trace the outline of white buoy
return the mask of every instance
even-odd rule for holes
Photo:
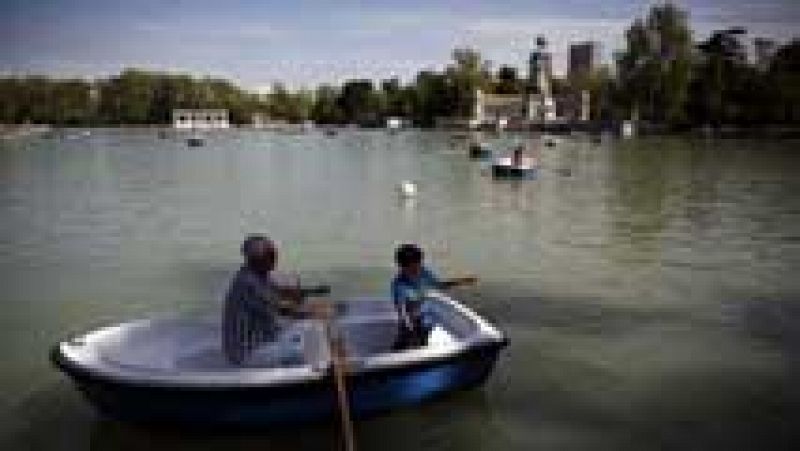
[[[418,191],[417,186],[413,181],[406,180],[399,183],[398,188],[399,194],[403,197],[408,198],[415,197]]]

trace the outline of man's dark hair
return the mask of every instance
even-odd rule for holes
[[[401,267],[405,267],[413,263],[417,263],[423,261],[424,253],[416,244],[403,244],[398,246],[395,253],[395,262]]]
[[[243,242],[240,249],[241,252],[244,257],[248,257],[253,249],[257,243],[264,241],[268,242],[272,241],[266,236],[261,234],[252,234],[247,236]]]

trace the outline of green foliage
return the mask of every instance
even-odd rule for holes
[[[352,80],[346,82],[342,88],[341,93],[337,100],[337,106],[340,108],[348,122],[367,125],[377,124],[381,114],[379,109],[381,102],[379,96],[374,90],[372,81],[368,80]]]
[[[312,117],[314,102],[312,93],[305,90],[300,90],[294,93],[290,92],[281,83],[276,83],[267,97],[267,104],[266,111],[271,118],[293,122],[300,122],[308,120]]]
[[[89,123],[93,116],[93,107],[90,97],[90,84],[79,80],[66,80],[58,81],[43,77],[35,76],[24,78],[0,78],[0,123],[58,123],[74,125],[81,125]]]
[[[637,19],[625,33],[626,49],[618,56],[617,65],[621,90],[626,93],[623,100],[633,115],[640,114],[643,119],[658,122],[679,122],[685,119],[685,105],[687,101],[691,70],[691,32],[688,26],[688,17],[686,13],[670,3],[653,6],[645,22]]]
[[[497,94],[521,94],[523,91],[523,83],[518,79],[517,70],[513,66],[503,65],[499,67],[497,74],[497,80],[494,86],[494,92]]]
[[[800,123],[800,39],[796,39],[779,49],[773,58],[765,78],[766,94],[765,104],[771,107],[766,114],[773,121],[779,123],[791,123],[796,124]]]
[[[329,124],[339,124],[344,122],[344,115],[337,102],[339,94],[338,90],[334,87],[329,85],[321,85],[316,91],[314,103],[311,114],[311,119],[318,123]]]
[[[487,62],[482,59],[478,51],[467,48],[460,48],[453,51],[452,55],[454,63],[447,67],[445,75],[449,90],[449,94],[446,98],[448,102],[449,111],[443,116],[469,117],[473,109],[477,89],[488,89],[491,78]]]
[[[450,116],[452,112],[452,104],[449,102],[451,94],[445,75],[429,71],[422,71],[417,76],[415,85],[414,108],[414,117],[416,122],[422,126],[432,126],[437,117]]]

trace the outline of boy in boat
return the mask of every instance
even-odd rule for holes
[[[289,286],[281,285],[274,280],[272,273],[277,261],[277,250],[271,239],[261,235],[251,235],[242,243],[241,252],[245,261],[232,280],[225,299],[222,330],[223,351],[227,360],[232,364],[239,365],[245,364],[254,350],[265,343],[278,340],[282,328],[290,318],[303,318],[310,315],[321,316],[329,314],[325,304],[302,305],[304,297],[311,294],[327,294],[330,287],[322,286],[304,289],[299,286]]]
[[[471,284],[477,282],[475,277],[456,278],[447,280],[441,280],[431,271],[423,265],[424,253],[419,247],[413,244],[403,244],[396,249],[395,260],[398,267],[398,272],[391,284],[392,297],[399,316],[399,331],[395,349],[403,349],[422,346],[426,346],[428,336],[434,325],[431,317],[425,310],[424,305],[427,291],[433,289],[444,290],[458,285]]]

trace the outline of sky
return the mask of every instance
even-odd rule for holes
[[[612,52],[623,47],[623,32],[636,17],[644,17],[653,2],[628,0],[516,0],[500,1],[454,0],[357,1],[347,0],[214,0],[127,0],[0,0],[0,74],[44,74],[53,76],[90,78],[112,76],[127,67],[179,72],[227,78],[248,89],[261,90],[279,81],[294,89],[356,78],[382,79],[396,76],[408,82],[421,69],[440,69],[449,62],[452,48],[467,46],[475,48],[496,67],[502,64],[517,66],[522,72],[535,37],[541,33],[548,39],[556,74],[566,73],[568,43],[590,40],[599,42],[603,61],[610,62]],[[686,0],[674,2],[688,11],[696,40],[713,30],[738,25],[747,27],[750,37],[762,36],[784,41],[800,34],[800,0]]]

